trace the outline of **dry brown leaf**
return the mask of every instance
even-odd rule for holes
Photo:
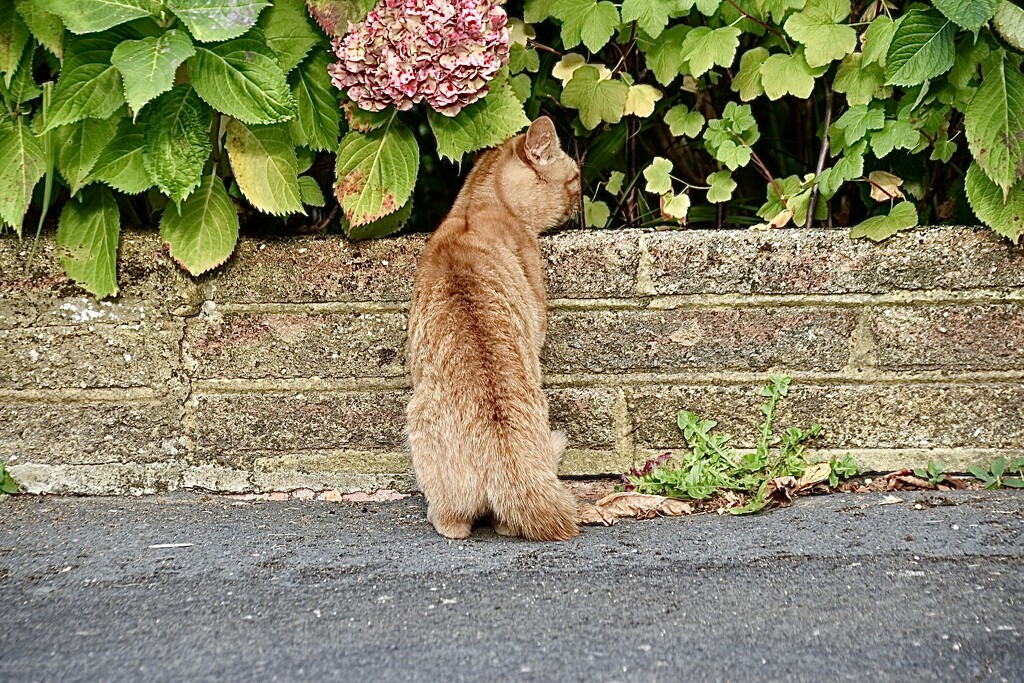
[[[610,526],[616,523],[618,519],[625,518],[650,519],[659,516],[679,516],[692,514],[694,508],[687,502],[662,496],[624,492],[611,493],[592,505],[587,504],[582,507],[580,520],[582,524],[594,524]]]
[[[872,171],[868,176],[871,186],[870,194],[871,198],[877,201],[888,201],[896,199],[903,199],[904,195],[899,188],[904,182],[900,177],[885,171]]]
[[[794,217],[794,212],[789,209],[785,209],[767,222],[758,224],[751,226],[750,230],[765,230],[778,229],[783,227]]]
[[[828,479],[831,473],[831,466],[826,462],[820,462],[812,465],[806,468],[798,483],[797,490],[801,490],[812,486]]]

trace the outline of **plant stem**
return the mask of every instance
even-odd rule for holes
[[[727,0],[728,3],[742,15],[746,18],[760,25],[770,32],[781,37],[786,46],[787,51],[791,51],[791,46],[785,35],[777,29],[760,19],[746,12],[742,7],[732,0]]]
[[[819,176],[822,172],[828,152],[828,130],[831,124],[833,97],[833,92],[830,85],[826,81],[826,104],[824,126],[822,134],[822,141],[815,173],[815,177]],[[816,181],[811,191],[806,222],[808,228],[813,227],[815,213],[819,196],[819,185]]]

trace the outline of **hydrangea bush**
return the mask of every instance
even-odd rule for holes
[[[158,225],[170,254],[193,275],[215,268],[230,256],[244,224],[299,223],[319,229],[336,226],[352,238],[380,237],[412,224],[429,230],[450,204],[470,154],[508,139],[542,113],[555,119],[567,148],[583,162],[585,190],[580,222],[592,228],[624,226],[785,228],[811,225],[848,229],[852,236],[878,240],[921,223],[983,223],[1016,243],[1024,232],[1024,10],[1015,0],[901,2],[878,0],[531,0],[501,4],[495,0],[189,0],[7,0],[0,10],[0,230],[39,230],[54,220],[65,272],[97,297],[116,295],[115,261],[120,224]]]

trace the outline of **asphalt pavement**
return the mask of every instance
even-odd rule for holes
[[[16,496],[0,500],[0,681],[665,681],[1024,681],[1024,492],[896,493],[837,496],[800,499],[790,508],[743,518],[713,515],[624,522],[610,528],[590,527],[574,542],[540,544],[500,537],[484,528],[465,541],[442,540],[426,523],[422,498],[361,504],[314,501],[248,502],[193,494],[131,499]]]

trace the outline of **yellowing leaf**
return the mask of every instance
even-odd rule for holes
[[[563,86],[571,79],[575,71],[586,64],[586,58],[582,55],[575,53],[566,53],[552,69],[552,75],[557,79],[562,82]]]
[[[673,168],[671,161],[662,157],[655,157],[650,164],[643,172],[644,177],[647,181],[646,186],[646,191],[655,194],[662,195],[670,192],[672,188],[671,178],[670,175]]]
[[[662,99],[663,95],[661,91],[650,85],[642,84],[630,86],[627,95],[625,110],[625,115],[635,115],[642,118],[648,117],[653,113],[656,102]]]
[[[531,25],[526,23],[520,19],[512,18],[509,21],[509,38],[511,43],[518,44],[525,47],[529,40],[536,38],[536,32]]]
[[[584,223],[586,227],[598,228],[602,228],[607,224],[610,217],[610,210],[608,204],[603,201],[595,201],[585,196],[583,200],[584,208]]]
[[[686,194],[681,194],[675,195],[670,193],[660,196],[660,209],[662,218],[666,220],[675,220],[682,225],[686,224],[687,215],[690,204],[690,197]]]
[[[298,183],[298,171],[296,154],[285,125],[249,126],[231,118],[226,127],[226,147],[232,171],[240,189],[251,204],[261,211],[274,215],[286,215],[290,213],[303,213]]]

